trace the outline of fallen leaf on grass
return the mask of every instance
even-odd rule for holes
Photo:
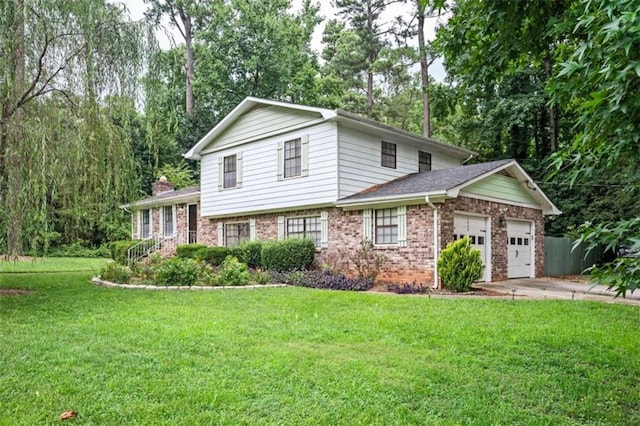
[[[77,412],[70,410],[71,411],[66,411],[61,414],[60,417],[61,421],[63,421],[75,418],[77,417]]]

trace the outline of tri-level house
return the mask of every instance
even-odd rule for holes
[[[185,154],[185,158],[201,161],[200,186],[173,191],[169,182],[157,182],[153,196],[126,206],[132,211],[132,233],[134,238],[162,238],[182,242],[198,242],[210,245],[233,246],[249,240],[269,240],[289,238],[311,238],[316,242],[318,263],[343,259],[354,253],[365,239],[372,242],[374,249],[386,257],[379,279],[384,281],[438,284],[436,261],[440,252],[449,242],[466,235],[481,252],[485,267],[484,280],[489,281],[517,277],[534,277],[543,274],[543,216],[559,214],[558,210],[515,160],[505,160],[466,165],[475,154],[466,149],[442,143],[347,112],[248,97]]]

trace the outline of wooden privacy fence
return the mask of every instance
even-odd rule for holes
[[[586,251],[584,243],[572,250],[575,239],[568,237],[545,237],[544,242],[545,248],[544,271],[544,276],[554,276],[575,275],[580,274],[586,269],[601,261],[603,256],[603,252],[602,248],[598,247],[585,256]]]

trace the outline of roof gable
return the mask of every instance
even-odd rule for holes
[[[445,198],[454,198],[459,196],[461,192],[523,204],[539,205],[545,214],[560,214],[560,212],[515,160],[499,160],[497,161],[410,174],[380,185],[369,188],[357,194],[339,200],[338,205],[344,206],[361,205],[379,202],[383,200],[389,201],[430,196],[435,196]]]

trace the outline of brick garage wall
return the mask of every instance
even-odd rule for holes
[[[441,248],[446,248],[446,244],[453,241],[453,219],[455,211],[466,212],[486,215],[490,216],[491,224],[492,281],[498,281],[507,279],[507,228],[500,226],[499,221],[500,215],[508,219],[521,219],[535,222],[535,273],[537,277],[544,275],[544,227],[542,211],[534,209],[464,197],[459,197],[448,201],[439,207],[440,236]]]

